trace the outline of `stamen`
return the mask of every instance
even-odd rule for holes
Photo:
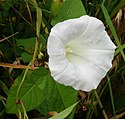
[[[73,53],[72,49],[70,47],[66,47],[66,52],[69,53]]]

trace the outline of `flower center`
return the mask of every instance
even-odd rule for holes
[[[86,50],[82,47],[84,46],[82,46],[78,43],[70,43],[65,46],[66,53],[66,57],[69,62],[77,64],[81,62],[84,56],[84,52],[86,52],[83,50]]]
[[[68,46],[66,46],[65,49],[66,49],[66,53],[73,53],[73,50]]]
[[[69,62],[72,62],[71,58],[72,56],[70,55],[73,55],[73,51],[69,45],[65,46],[66,53],[66,57]]]
[[[74,50],[74,49],[71,44],[71,46],[69,45],[67,45],[65,48],[66,52],[66,57],[69,62],[74,63],[78,62],[78,57]]]

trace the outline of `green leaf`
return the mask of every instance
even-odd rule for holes
[[[20,49],[24,49],[20,51],[22,53],[20,53],[24,62],[26,63],[30,62],[33,56],[35,45],[36,41],[36,37],[30,37],[32,38],[20,39],[16,39],[16,43],[20,48]],[[39,43],[38,50],[40,50],[40,51],[46,48],[46,42],[45,38],[41,35],[39,35]],[[18,49],[19,50],[19,48],[15,50],[17,51],[15,52],[19,53]],[[42,43],[42,49],[40,46]]]
[[[23,84],[19,93],[19,101],[20,99],[23,103],[26,110],[27,111],[31,110],[33,109],[41,103],[44,99],[44,95],[43,90],[45,87],[44,83],[43,83],[46,79],[47,81],[47,76],[49,73],[47,70],[42,67],[34,71],[28,71],[27,76]],[[11,88],[7,99],[6,108],[7,113],[17,113],[17,107],[18,105],[21,110],[21,106],[15,102],[17,101],[16,98],[17,90],[19,86],[23,76],[23,74],[21,74],[15,81]]]
[[[85,9],[81,1],[82,0],[67,0],[62,4],[61,8],[60,8],[58,13],[57,16],[54,16],[51,22],[51,23],[53,26],[57,23],[68,19],[79,17],[86,14]]]
[[[77,91],[72,88],[71,87],[62,85],[56,82],[48,75],[48,79],[49,79],[51,80],[46,80],[46,88],[44,90],[45,98],[44,102],[42,102],[40,106],[37,108],[40,112],[46,114],[44,115],[48,115],[48,112],[53,111],[60,112],[65,109],[72,105],[73,104],[77,101]],[[72,113],[71,117],[73,118],[74,113],[73,115]]]
[[[20,39],[16,39],[16,41],[17,45],[24,48],[24,50],[25,50],[30,53],[33,53],[34,47],[35,47],[36,37],[31,37],[33,38]]]
[[[23,60],[23,62],[27,63],[31,61],[32,59],[32,55],[29,54],[25,52],[24,51],[21,55]]]
[[[79,103],[79,101],[77,102],[66,109],[55,116],[48,119],[63,119],[67,117],[78,103]]]
[[[70,87],[67,87],[63,85],[59,84],[53,80],[53,79],[50,75],[49,71],[42,67],[33,71],[28,71],[26,78],[23,84],[19,93],[19,100],[21,100],[26,110],[27,111],[31,110],[39,106],[39,111],[41,112],[45,112],[43,113],[48,114],[48,112],[54,110],[58,112],[62,111],[63,110],[76,102],[77,98],[77,91],[76,91]],[[11,88],[7,99],[6,108],[7,113],[17,113],[17,106],[22,110],[21,106],[20,105],[15,102],[17,102],[16,97],[17,91],[18,89],[23,76],[23,74],[21,74],[15,81]]]
[[[42,104],[41,102],[41,104],[38,108],[38,109],[40,112],[45,114],[46,115],[49,113],[47,112],[53,111],[60,112],[65,109],[71,105],[76,102],[77,96],[77,92],[70,87],[68,87],[58,84],[56,84],[56,82],[52,80],[51,79],[48,83],[48,85],[50,86],[46,87],[46,92],[45,90],[46,96],[46,98]],[[74,113],[73,115],[72,113],[71,117],[73,118]],[[60,87],[59,87],[56,85],[60,85]]]

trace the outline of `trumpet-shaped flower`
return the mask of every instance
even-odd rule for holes
[[[96,18],[85,15],[79,18],[71,19],[61,22],[55,25],[51,30],[50,34],[48,38],[47,48],[49,56],[49,66],[51,73],[52,77],[58,82],[67,86],[72,86],[75,90],[91,91],[92,89],[96,89],[102,79],[103,78],[104,78],[106,74],[112,66],[112,62],[114,55],[115,49],[116,47],[108,35],[102,22]]]

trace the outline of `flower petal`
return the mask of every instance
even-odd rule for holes
[[[79,90],[83,90],[88,92],[92,90],[92,89],[96,89],[101,80],[106,74],[108,72],[103,71],[97,66],[95,66],[86,61],[85,62],[84,60],[83,65],[79,64],[75,65],[71,64],[68,65],[64,71],[55,77],[54,78],[56,81],[67,86],[72,86],[74,89]]]
[[[77,38],[81,36],[83,32],[86,28],[88,24],[89,16],[85,15],[84,17],[81,17],[77,19],[70,19],[63,22],[61,22],[55,25],[51,30],[51,34],[54,34],[52,33],[56,34],[56,35],[64,44],[64,45],[68,43],[69,41]]]
[[[57,75],[63,71],[66,67],[67,65],[67,61],[65,56],[66,54],[64,46],[61,40],[59,39],[53,34],[52,36],[49,36],[47,45],[47,49],[49,56],[49,65],[51,72],[51,73],[53,77]]]
[[[96,89],[98,85],[102,79],[106,75],[107,71],[111,68],[112,64],[111,66],[111,62],[112,61],[108,60],[113,58],[113,55],[109,56],[110,57],[106,56],[105,57],[102,53],[102,56],[100,55],[101,56],[94,59],[90,59],[93,57],[91,57],[87,59],[80,59],[82,60],[78,62],[80,63],[75,64],[69,63],[68,67],[66,67],[66,69],[55,77],[54,78],[56,81],[62,84],[66,85],[71,86],[77,90],[81,90],[88,91],[86,92],[93,90],[91,89]]]
[[[77,90],[91,91],[92,89],[96,89],[101,80],[102,80],[111,67],[112,65],[112,61],[113,59],[116,46],[114,44],[110,39],[108,35],[102,22],[96,18],[85,15],[79,18],[67,20],[63,22],[59,23],[52,28],[51,31],[48,41],[47,48],[49,56],[49,66],[51,73],[51,74],[56,81],[62,84],[66,85],[71,86]]]

